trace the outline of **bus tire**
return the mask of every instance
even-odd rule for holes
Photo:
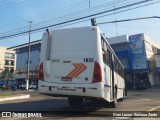
[[[124,101],[123,100],[123,98],[121,98],[117,101],[120,102]]]
[[[114,95],[114,99],[110,104],[111,109],[112,108],[116,108],[117,106],[117,89],[115,88]]]
[[[81,97],[68,97],[68,103],[69,103],[71,107],[80,107],[81,106],[83,102],[83,98]]]
[[[104,106],[107,108],[111,108],[111,106],[110,102],[106,101],[105,100]]]

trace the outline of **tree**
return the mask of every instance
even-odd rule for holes
[[[6,86],[8,86],[9,81],[12,77],[13,79],[13,73],[10,72],[8,68],[7,68],[1,72],[0,75],[0,79],[2,79],[6,80]]]

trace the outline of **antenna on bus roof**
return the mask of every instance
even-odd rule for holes
[[[47,27],[46,31],[49,32],[49,29]]]
[[[92,26],[97,26],[96,19],[94,18],[92,18],[91,21]]]

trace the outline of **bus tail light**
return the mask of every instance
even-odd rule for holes
[[[92,82],[92,83],[101,82],[102,82],[102,73],[100,65],[96,62],[95,62],[93,75]]]
[[[44,76],[43,67],[43,61],[40,65],[39,70],[39,80],[44,80]]]

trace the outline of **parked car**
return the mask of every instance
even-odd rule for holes
[[[147,88],[151,88],[151,82],[148,80],[146,80],[146,84]]]
[[[26,87],[26,83],[22,83],[18,85],[18,88],[21,89],[25,89]]]
[[[26,78],[17,78],[16,81],[17,81],[17,85],[18,89],[25,89],[26,87]]]
[[[29,87],[31,89],[35,89],[39,86],[38,85],[33,83],[34,84],[30,84]]]
[[[38,87],[37,84],[30,84],[29,87],[29,89],[36,89]],[[24,83],[18,85],[19,90],[20,89],[26,89],[26,84],[22,84]]]
[[[145,89],[151,87],[151,84],[149,80],[145,79],[140,79],[142,80],[138,80],[136,84],[136,88],[139,89]]]

